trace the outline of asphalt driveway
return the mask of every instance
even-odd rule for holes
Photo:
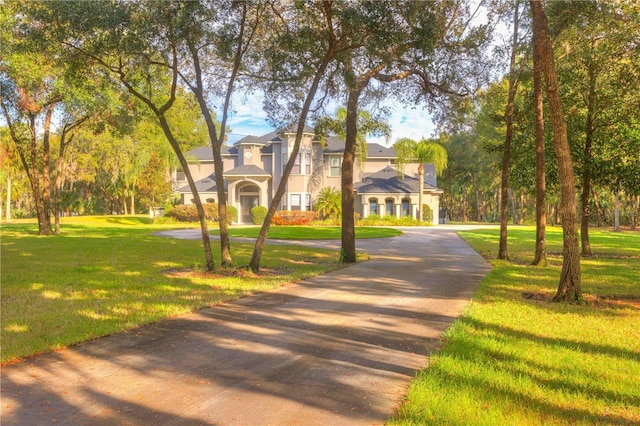
[[[3,367],[1,375],[1,425],[96,424],[140,425],[207,424],[333,425],[380,424],[389,418],[402,399],[416,371],[427,366],[430,352],[438,348],[442,331],[460,314],[490,266],[463,242],[449,226],[404,229],[402,237],[358,241],[358,248],[369,252],[372,260],[268,292],[73,347]]]

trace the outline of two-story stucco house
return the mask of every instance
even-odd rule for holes
[[[259,137],[248,136],[223,149],[225,187],[228,203],[237,207],[240,223],[251,223],[250,209],[259,205],[268,207],[282,178],[282,173],[294,144],[295,132],[272,132]],[[362,218],[372,214],[416,217],[418,200],[418,164],[406,164],[404,170],[404,179],[399,178],[395,168],[395,150],[372,142],[368,147],[368,158],[364,164],[355,163],[354,170],[355,203],[356,211]],[[315,135],[312,128],[306,127],[294,168],[288,182],[279,210],[313,210],[313,203],[320,189],[327,187],[333,187],[339,190],[341,185],[341,164],[344,147],[344,140],[330,137],[321,142]],[[207,145],[188,152],[187,157],[193,160],[190,169],[203,202],[216,202],[217,198],[212,151]],[[425,163],[425,178],[423,202],[430,207],[432,214],[432,223],[437,223],[441,190],[437,188],[433,165]],[[182,171],[174,173],[174,186],[184,204],[192,204],[193,196]]]

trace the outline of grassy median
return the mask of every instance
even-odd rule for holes
[[[532,267],[535,229],[518,227],[509,231],[509,261],[496,260],[499,234],[497,229],[461,232],[462,237],[493,264],[493,269],[483,282],[466,313],[447,330],[442,350],[430,358],[430,367],[419,373],[397,415],[389,424],[507,425],[640,424],[640,233],[630,231],[619,233],[596,230],[590,232],[594,257],[582,259],[582,284],[587,304],[580,306],[551,302],[558,284],[561,265],[562,235],[560,228],[548,228],[549,267]]]

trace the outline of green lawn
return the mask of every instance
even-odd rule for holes
[[[431,358],[430,367],[419,374],[391,424],[509,425],[640,424],[640,233],[634,232],[616,233],[592,230],[590,234],[594,258],[582,260],[582,283],[588,305],[579,306],[549,302],[558,285],[561,263],[562,237],[560,228],[548,228],[549,266],[544,268],[528,266],[533,259],[534,228],[509,228],[509,261],[495,260],[498,247],[498,230],[469,231],[460,233],[475,249],[489,259],[494,267],[482,284],[464,315],[447,330],[443,348]]]
[[[1,293],[1,323],[2,363],[55,349],[177,315],[259,291],[272,288],[340,267],[337,252],[293,246],[270,246],[262,255],[263,272],[258,275],[240,269],[233,274],[215,276],[187,273],[205,262],[200,241],[177,240],[154,236],[153,232],[164,229],[174,229],[176,225],[149,225],[144,217],[105,216],[69,218],[63,219],[62,236],[37,236],[37,225],[30,221],[2,226]],[[233,260],[239,265],[248,264],[253,248],[252,244],[232,243]],[[214,256],[219,256],[219,247],[213,243]]]
[[[269,231],[268,238],[273,239],[278,239],[325,240],[341,239],[341,227],[309,226],[272,226]],[[382,238],[398,236],[403,233],[395,228],[369,227],[356,227],[356,238],[360,239],[367,238]],[[257,238],[260,230],[260,226],[250,227],[232,227],[229,228],[229,233],[231,237],[242,237]],[[219,230],[215,229],[211,234],[218,234]]]

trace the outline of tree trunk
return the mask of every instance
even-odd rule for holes
[[[511,206],[513,218],[513,225],[517,225],[519,221],[517,205],[517,201],[513,189],[509,188],[508,193],[509,197],[511,201]]]
[[[251,270],[258,271],[260,267],[262,252],[272,220],[284,194],[288,180],[294,165],[296,157],[298,153],[307,117],[321,80],[329,64],[334,59],[336,45],[331,44],[324,57],[315,74],[314,79],[307,95],[299,118],[294,147],[283,173],[281,180],[272,200],[266,216],[256,241],[249,266]]]
[[[637,224],[637,210],[640,203],[640,195],[638,196],[631,196],[630,199],[630,229],[632,230],[636,230]]]
[[[11,172],[9,168],[7,168],[7,191],[6,206],[5,219],[6,223],[12,222],[11,221]]]
[[[596,225],[598,228],[602,226],[602,208],[599,202],[599,198],[597,192],[593,186],[592,187],[592,193],[594,201],[595,207],[596,221]]]
[[[614,196],[614,232],[620,232],[620,196],[619,192],[616,192]]]
[[[64,147],[64,136],[62,134],[60,144],[59,155],[56,161],[56,174],[55,176],[53,204],[54,208],[54,228],[55,226],[54,234],[59,235],[61,231],[60,221],[61,211],[61,204],[60,200],[63,181],[62,171],[64,163],[63,159]]]
[[[346,129],[345,146],[343,157],[341,182],[342,194],[342,226],[341,241],[342,245],[341,260],[344,263],[356,263],[355,213],[354,203],[353,170],[356,147],[357,125],[357,117],[359,98],[362,89],[357,86],[349,91],[347,103]]]
[[[135,199],[134,197],[135,187],[132,185],[130,196],[130,207],[129,211],[131,215],[135,215]]]
[[[584,161],[582,177],[581,212],[581,234],[582,256],[589,258],[592,254],[589,237],[590,197],[592,183],[591,180],[592,148],[593,134],[595,130],[595,122],[594,115],[595,103],[596,75],[592,66],[588,68],[589,80],[589,91],[587,97],[587,116],[585,144],[583,154]]]
[[[418,167],[419,182],[418,207],[418,220],[421,221],[424,219],[423,205],[424,179],[424,164],[420,163]]]
[[[30,149],[29,162],[21,155],[22,161],[28,176],[38,220],[38,233],[41,235],[48,235],[52,231],[46,227],[46,216],[42,201],[40,181],[40,171],[38,166],[37,151],[37,134],[35,120],[35,116],[31,113],[28,118],[30,133]]]
[[[516,0],[514,8],[514,22],[512,48],[510,61],[509,76],[509,86],[508,99],[505,118],[506,118],[506,134],[503,155],[501,177],[501,193],[500,216],[500,238],[498,254],[498,259],[508,259],[507,243],[508,203],[507,195],[508,191],[509,166],[511,146],[513,135],[513,118],[516,90],[517,92],[517,78],[515,72],[515,66],[518,43],[518,24],[519,0]],[[514,212],[514,221],[515,219],[515,210]]]
[[[210,236],[203,206],[194,180],[188,168],[189,164],[183,154],[179,144],[173,135],[169,125],[164,114],[157,114],[161,127],[167,139],[174,150],[187,179],[191,191],[194,197],[194,202],[198,212],[205,257],[205,266],[207,271],[215,271],[215,264],[211,249]]]
[[[44,227],[47,229],[46,234],[52,234],[51,217],[51,198],[50,149],[50,133],[51,121],[55,105],[53,103],[47,106],[44,123],[42,169],[42,202],[44,213]]]
[[[540,50],[540,58],[541,70],[544,75],[551,116],[555,153],[556,153],[561,190],[560,209],[563,231],[563,261],[558,290],[553,300],[557,302],[562,301],[578,303],[582,303],[580,259],[575,198],[575,179],[570,147],[568,142],[567,129],[562,107],[555,65],[554,54],[548,31],[548,25],[542,2],[537,0],[530,0],[533,22],[534,43],[537,43]]]
[[[534,260],[532,264],[538,266],[547,266],[546,247],[546,186],[545,163],[545,147],[544,126],[543,105],[542,86],[540,64],[540,54],[538,46],[534,46],[534,59],[533,63],[534,85],[535,119],[536,161],[536,234],[535,253]]]

